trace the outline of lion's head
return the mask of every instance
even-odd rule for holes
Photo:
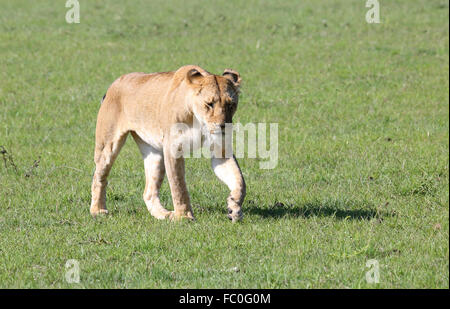
[[[192,105],[192,110],[196,118],[207,130],[209,134],[223,134],[224,132],[226,123],[232,123],[232,118],[237,109],[239,96],[239,89],[241,81],[239,73],[231,69],[227,69],[223,72],[222,76],[218,75],[214,75],[198,67],[194,67],[186,72],[186,82],[189,88],[192,90],[189,99]]]

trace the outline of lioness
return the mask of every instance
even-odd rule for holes
[[[142,73],[131,73],[122,76],[111,85],[103,99],[98,115],[96,128],[95,161],[96,167],[92,184],[92,198],[90,213],[94,216],[101,213],[107,213],[106,204],[106,194],[107,178],[113,164],[129,133],[131,133],[141,152],[144,162],[146,181],[143,197],[146,205],[152,216],[158,219],[176,219],[185,218],[194,219],[185,180],[185,166],[183,157],[175,156],[171,150],[180,143],[180,136],[174,137],[170,130],[174,124],[181,123],[193,129],[196,121],[201,124],[202,130],[211,137],[223,136],[226,123],[231,123],[238,104],[238,97],[241,80],[239,73],[227,68],[221,76],[212,74],[198,66],[188,65],[171,72],[146,74]],[[245,197],[246,187],[241,171],[234,155],[225,157],[212,153],[211,163],[216,176],[227,185],[231,191],[227,199],[228,218],[234,221],[242,219],[241,206]],[[169,211],[162,206],[159,197],[159,191],[166,172],[172,195],[174,211]],[[193,135],[186,133],[184,141]]]

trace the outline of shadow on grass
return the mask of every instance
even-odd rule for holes
[[[382,210],[378,210],[372,205],[356,205],[353,203],[345,204],[339,201],[319,202],[310,202],[300,205],[285,204],[283,203],[277,202],[268,207],[260,207],[253,201],[249,201],[243,208],[244,212],[266,218],[295,217],[302,217],[306,218],[315,217],[333,217],[341,220],[345,219],[358,220],[369,220],[375,218],[382,220],[383,217],[392,215],[391,213]]]

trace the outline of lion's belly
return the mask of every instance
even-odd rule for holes
[[[156,149],[162,151],[163,147],[162,135],[152,131],[143,129],[139,129],[134,131],[144,142]]]
[[[204,140],[204,136],[203,138],[200,130],[193,128],[187,128],[180,134],[175,133],[177,132],[172,132],[174,139],[172,139],[172,142],[179,145],[179,144],[183,145],[183,148],[188,152],[197,150],[202,147]],[[162,151],[164,142],[162,133],[159,134],[150,130],[140,129],[134,131],[143,141],[151,146],[156,149]]]

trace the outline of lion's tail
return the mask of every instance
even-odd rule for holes
[[[102,104],[106,96],[106,92],[103,97],[104,98],[102,98],[100,103]]]

